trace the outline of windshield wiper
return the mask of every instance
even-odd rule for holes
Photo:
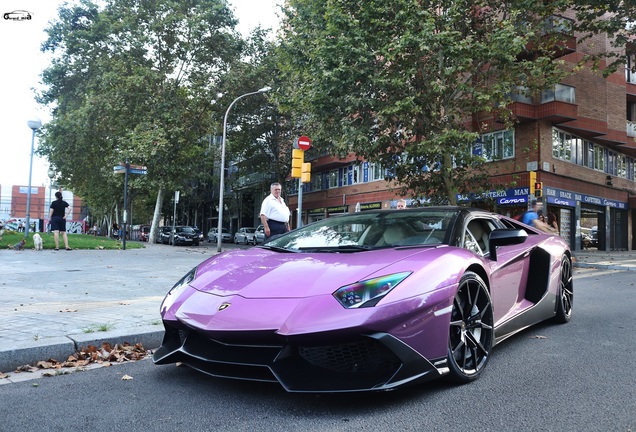
[[[278,252],[287,253],[297,253],[297,250],[294,250],[281,247],[266,245],[259,245],[255,247],[263,248]]]
[[[375,248],[373,246],[369,246],[357,245],[351,244],[353,245],[326,246],[310,247],[300,247],[299,250],[305,252],[309,251],[322,252],[352,252],[367,251]]]

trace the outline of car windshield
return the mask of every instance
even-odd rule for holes
[[[381,248],[405,246],[412,247],[447,244],[449,227],[453,225],[457,215],[456,209],[431,208],[427,208],[408,210],[363,212],[329,218],[308,225],[267,241],[263,246],[281,250],[304,251],[351,252]]]
[[[254,233],[256,231],[255,228],[247,228],[243,230],[245,231],[243,232],[248,233]]]
[[[177,227],[175,228],[177,233],[194,233],[194,232],[193,228],[189,227]]]

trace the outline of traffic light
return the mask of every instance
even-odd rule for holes
[[[301,178],[303,165],[304,161],[304,151],[299,149],[292,149],[292,163],[291,178]]]
[[[534,195],[534,196],[538,198],[543,196],[542,195],[543,187],[543,183],[541,182],[535,182],[534,185],[534,190],[535,188]]]
[[[535,195],[536,177],[536,172],[534,171],[530,171],[529,174],[529,195]]]
[[[311,163],[303,163],[302,165],[301,180],[302,183],[309,183],[311,179]]]

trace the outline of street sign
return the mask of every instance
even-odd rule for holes
[[[131,174],[146,175],[147,173],[147,167],[145,166],[137,165],[133,165],[129,164],[128,167],[129,165],[128,173]],[[122,164],[121,165],[117,165],[113,167],[114,173],[118,174],[122,174],[126,173],[126,166]]]
[[[294,147],[304,151],[309,150],[311,147],[311,141],[309,137],[305,136],[300,136],[294,143]]]

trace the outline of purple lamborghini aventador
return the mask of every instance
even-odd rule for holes
[[[170,291],[160,307],[166,334],[161,347],[152,356],[156,364],[180,362],[212,376],[278,383],[289,392],[336,392],[386,390],[445,376],[459,384],[475,380],[484,371],[496,343],[534,324],[551,318],[560,323],[570,321],[573,297],[571,254],[566,242],[558,236],[544,234],[513,219],[481,210],[458,207],[430,207],[395,211],[366,211],[328,218],[293,231],[246,250],[236,250],[211,257],[189,272]]]

